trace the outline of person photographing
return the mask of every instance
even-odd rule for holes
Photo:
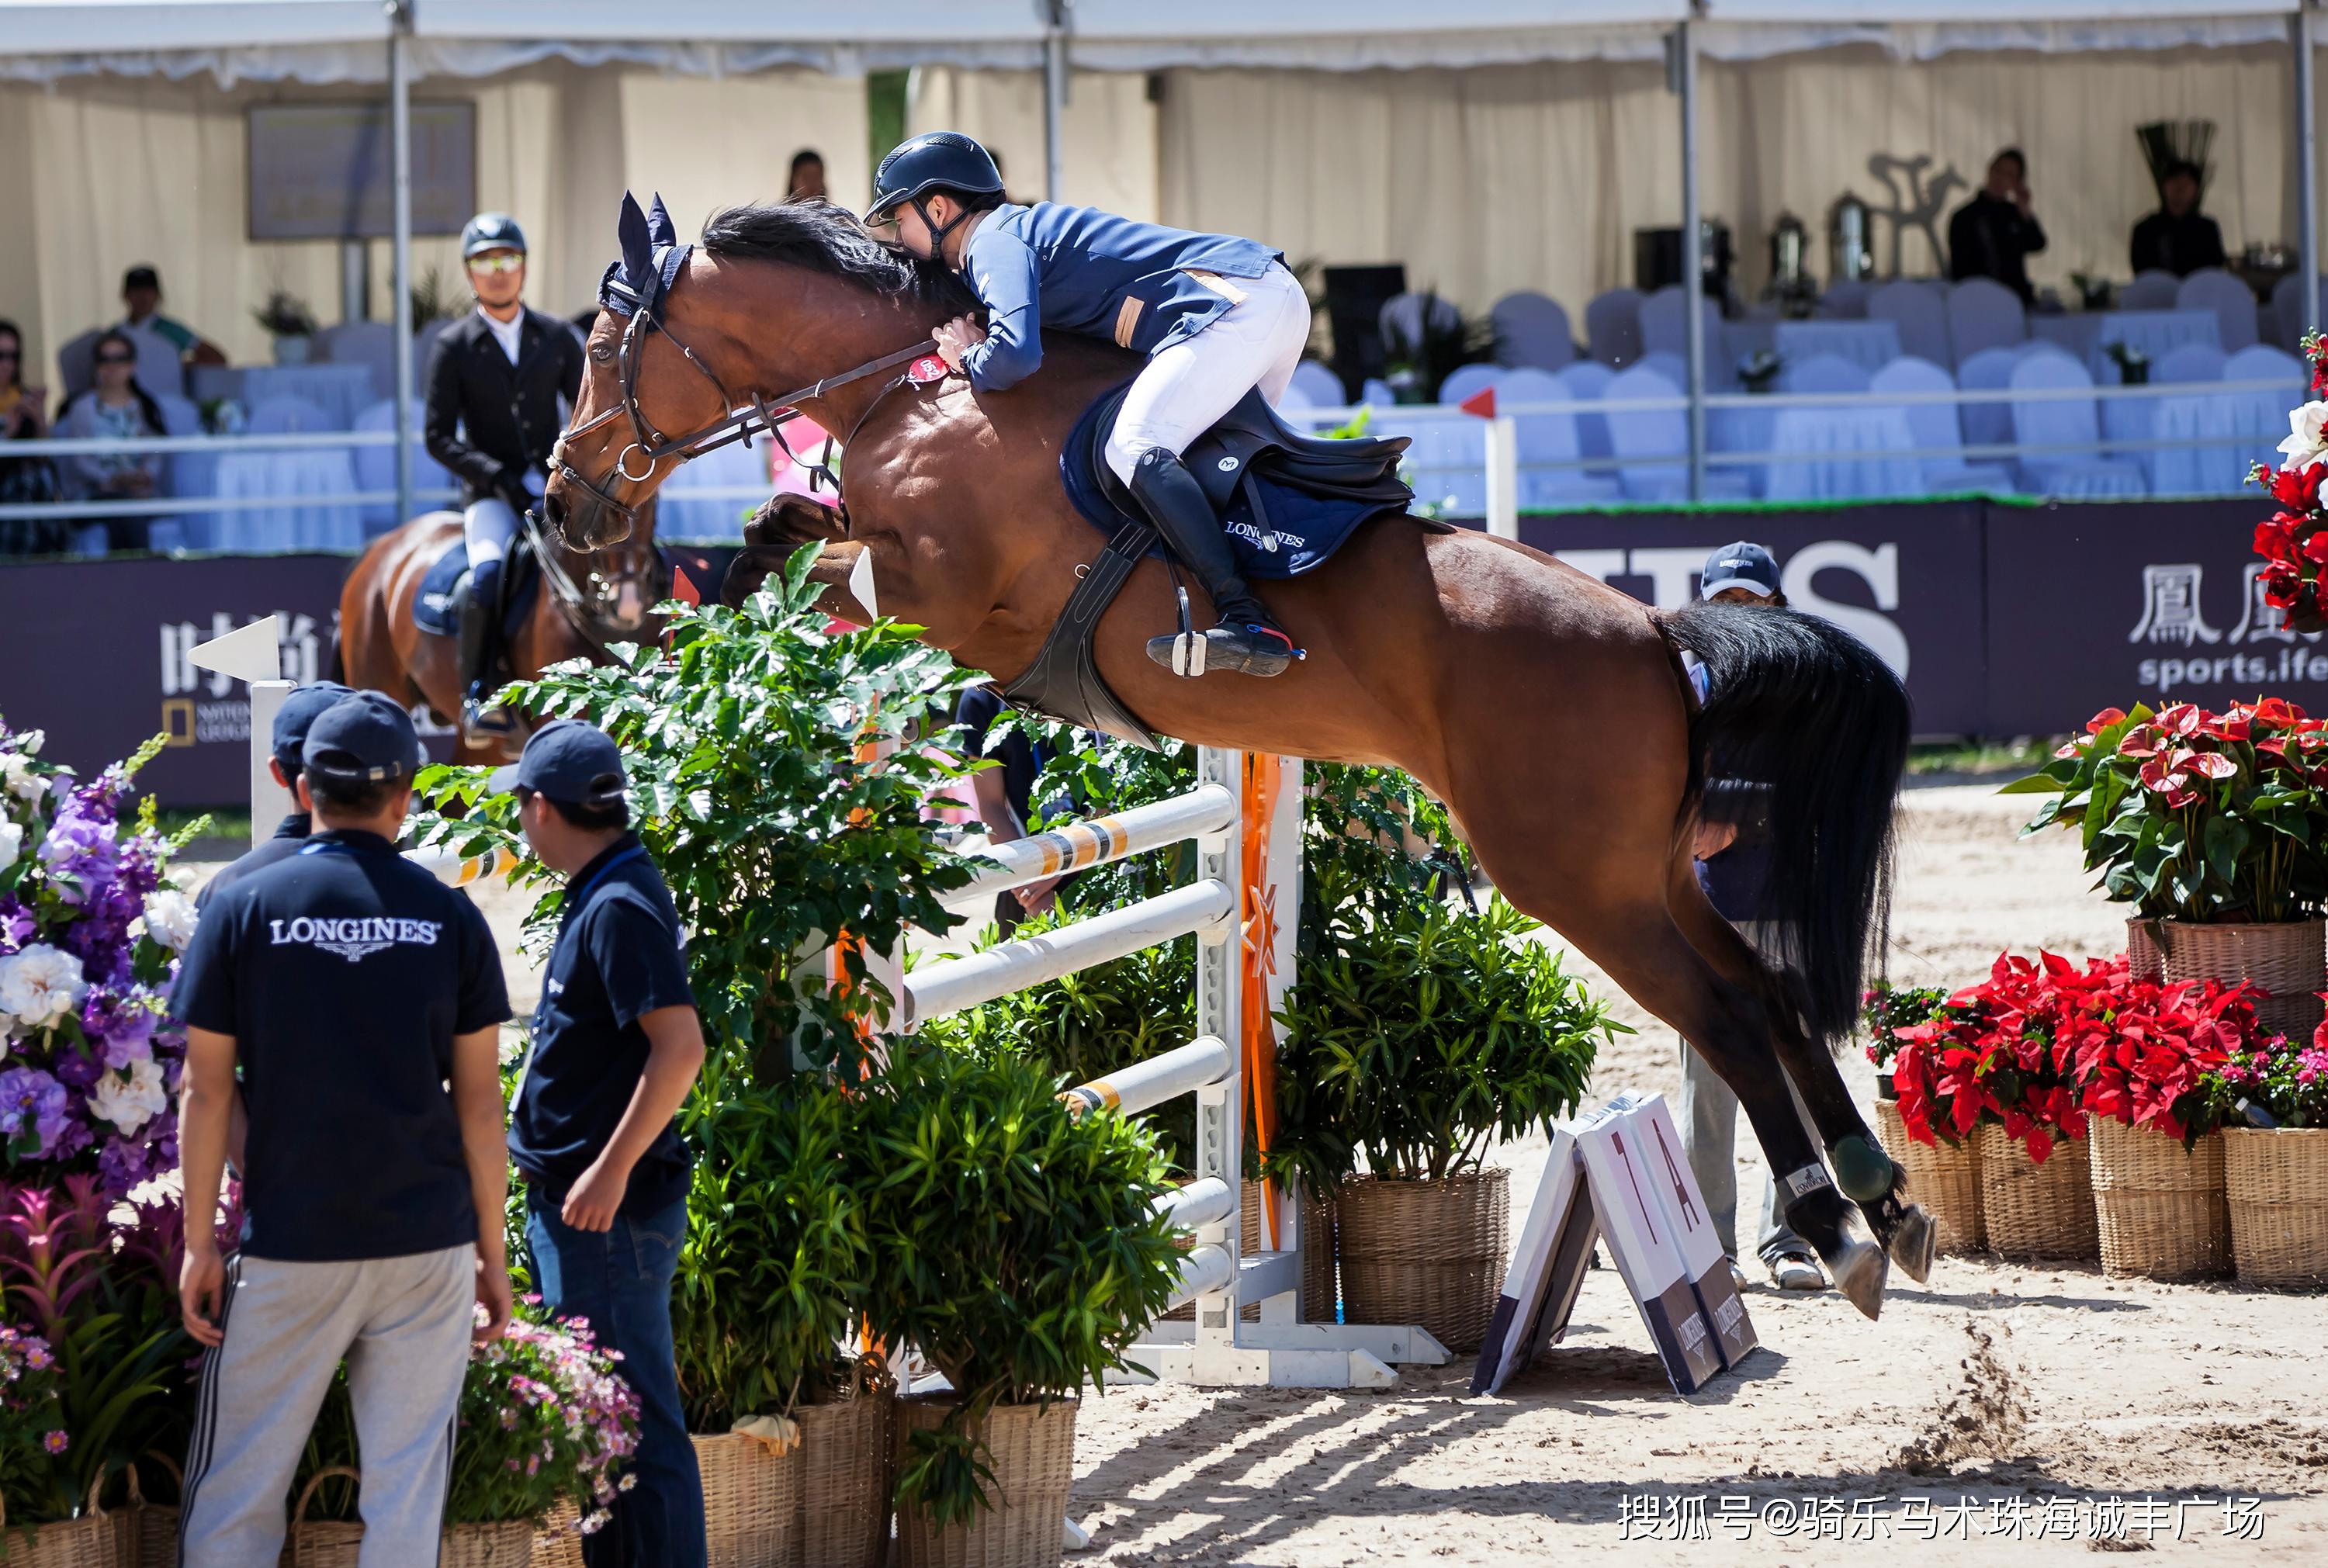
[[[565,899],[531,1028],[532,1046],[507,1138],[509,1155],[525,1178],[526,1236],[535,1284],[551,1313],[589,1321],[601,1347],[622,1353],[619,1373],[640,1401],[640,1445],[629,1467],[639,1485],[615,1500],[611,1525],[582,1543],[587,1568],[703,1568],[707,1552],[700,1476],[680,1404],[670,1300],[685,1232],[691,1163],[673,1122],[706,1058],[678,917],[665,884],[630,824],[626,775],[615,742],[590,724],[556,720],[530,736],[518,762],[493,774],[490,788],[516,794],[521,829],[541,864],[566,878]]]
[[[492,934],[470,898],[404,859],[396,849],[421,755],[410,717],[381,693],[345,695],[310,724],[296,789],[317,829],[297,851],[218,891],[203,913],[171,995],[170,1011],[188,1030],[180,1138],[188,1216],[216,1213],[239,1080],[248,1112],[243,1232],[232,1259],[223,1258],[210,1223],[188,1224],[180,1297],[185,1329],[205,1350],[200,1405],[188,1448],[180,1530],[185,1568],[245,1568],[275,1562],[286,1530],[285,1502],[317,1413],[344,1357],[361,1460],[362,1568],[434,1568],[438,1551],[458,1403],[472,1341],[501,1335],[512,1311],[502,1222],[507,1188],[497,1043],[510,1008]]]

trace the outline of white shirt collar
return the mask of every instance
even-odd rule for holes
[[[476,313],[483,318],[511,363],[514,366],[519,361],[521,332],[524,316],[522,308],[506,323],[486,313],[480,305]]]

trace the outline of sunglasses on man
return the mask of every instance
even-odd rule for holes
[[[493,275],[512,273],[522,268],[526,259],[522,253],[483,256],[469,260],[466,267],[473,274]]]

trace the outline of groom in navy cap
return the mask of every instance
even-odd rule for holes
[[[296,798],[298,779],[303,769],[302,754],[309,728],[319,716],[352,692],[348,687],[332,681],[303,685],[287,698],[274,718],[270,737],[269,775]],[[312,831],[312,814],[303,807],[283,817],[270,838],[216,873],[197,896],[197,907],[204,907],[218,892],[264,868],[297,853]]]
[[[490,788],[517,794],[522,830],[541,863],[568,878],[565,900],[531,1028],[532,1047],[507,1141],[526,1185],[527,1239],[535,1284],[554,1314],[587,1319],[602,1346],[623,1353],[618,1370],[640,1401],[641,1443],[629,1469],[639,1484],[615,1502],[611,1526],[582,1541],[587,1568],[701,1568],[707,1558],[700,1479],[681,1406],[669,1301],[685,1231],[691,1164],[673,1122],[706,1057],[677,914],[662,880],[630,824],[627,782],[615,744],[596,727],[571,718],[548,724],[530,737],[518,762],[493,774]]]

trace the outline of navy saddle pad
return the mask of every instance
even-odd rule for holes
[[[427,568],[414,603],[413,616],[416,626],[424,633],[447,636],[458,635],[461,596],[465,594],[468,564],[465,540],[458,538]],[[518,574],[508,587],[503,636],[514,636],[530,612],[540,585],[540,573],[533,568],[532,553],[513,540],[503,570]]]
[[[1303,574],[1328,560],[1361,524],[1377,516],[1407,512],[1413,493],[1397,475],[1408,438],[1337,438],[1310,436],[1285,424],[1255,389],[1184,453],[1184,462],[1214,502],[1237,555],[1242,576],[1272,580]],[[1098,399],[1075,424],[1061,451],[1062,482],[1080,513],[1108,537],[1145,516],[1103,461],[1103,443],[1130,383]]]

